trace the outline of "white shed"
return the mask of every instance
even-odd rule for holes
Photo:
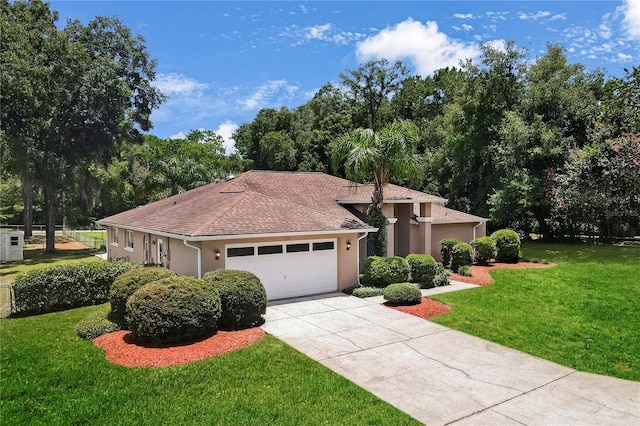
[[[24,232],[20,231],[14,231],[0,230],[0,261],[4,262],[9,261],[23,260],[24,238]]]

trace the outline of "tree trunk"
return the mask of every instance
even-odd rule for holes
[[[33,226],[33,197],[34,199],[33,190],[33,177],[27,176],[23,176],[22,183],[22,195],[24,207],[23,211],[23,215],[24,237],[28,238],[32,236]]]
[[[544,213],[542,208],[538,207],[533,207],[532,211],[539,225],[540,230],[543,235],[543,239],[546,241],[555,241],[555,236],[546,221],[546,216]]]
[[[57,190],[54,185],[50,183],[45,183],[44,188],[45,214],[46,230],[46,244],[45,253],[55,253],[55,231],[57,211]]]

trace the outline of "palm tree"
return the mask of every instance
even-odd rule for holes
[[[368,129],[359,128],[350,132],[345,136],[333,142],[330,147],[332,163],[335,171],[343,166],[348,179],[353,182],[373,182],[374,188],[371,199],[372,202],[366,214],[376,211],[381,212],[384,199],[384,186],[392,180],[399,181],[414,181],[420,177],[419,160],[415,153],[418,142],[418,129],[412,122],[405,120],[398,120],[383,128],[378,132]]]
[[[386,229],[387,220],[382,211],[384,200],[384,186],[392,180],[399,181],[415,181],[421,177],[418,157],[415,153],[418,142],[418,129],[411,121],[401,120],[393,123],[383,128],[377,133],[371,129],[360,128],[333,142],[330,147],[332,163],[334,170],[340,170],[343,166],[347,177],[352,182],[373,182],[374,188],[371,198],[371,203],[367,211],[368,223],[373,226],[378,228],[378,232],[370,235],[376,255],[382,256],[386,254]]]

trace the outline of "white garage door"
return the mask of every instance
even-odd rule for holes
[[[225,268],[250,271],[258,276],[265,287],[269,300],[328,292],[337,290],[337,258],[336,239],[330,240],[294,241],[275,242],[255,244],[235,244],[226,246],[226,257]]]

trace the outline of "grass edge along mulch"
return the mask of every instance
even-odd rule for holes
[[[215,335],[203,340],[187,344],[162,347],[149,347],[136,344],[132,339],[129,331],[123,330],[105,334],[97,338],[93,339],[93,343],[104,350],[106,359],[112,363],[128,367],[154,367],[178,365],[198,361],[246,347],[262,339],[267,334],[259,327],[233,331],[218,331]]]

